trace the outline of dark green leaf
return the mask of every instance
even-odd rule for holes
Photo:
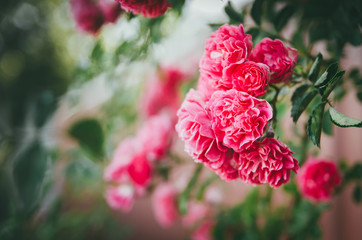
[[[360,102],[362,102],[362,91],[361,91],[357,93],[357,97]]]
[[[259,34],[260,33],[260,29],[258,28],[253,28],[249,29],[246,33],[251,35],[253,40],[255,40]]]
[[[331,136],[333,135],[333,131],[332,120],[331,122],[329,111],[327,111],[329,110],[325,111],[323,118],[322,127],[323,132],[328,135]]]
[[[324,109],[326,103],[324,102],[322,102],[316,106],[312,112],[312,113],[309,118],[307,125],[307,134],[310,139],[313,143],[319,147],[320,147],[320,140],[322,128],[322,123],[323,119]]]
[[[327,99],[330,94],[335,88],[339,83],[339,82],[342,78],[345,72],[346,71],[340,71],[332,78],[325,88],[322,88],[323,93],[322,95],[323,99]]]
[[[104,140],[103,131],[101,126],[99,122],[95,119],[84,119],[75,123],[69,130],[69,135],[76,139],[81,147],[88,153],[90,153],[92,157],[101,157],[103,154],[103,146]]]
[[[262,10],[263,6],[264,0],[255,0],[255,1],[252,7],[251,11],[251,15],[256,24],[260,25],[261,23]]]
[[[347,170],[344,176],[344,181],[348,182],[353,181],[361,181],[362,179],[362,163],[357,163],[355,164]]]
[[[348,127],[356,127],[361,128],[362,126],[362,121],[347,116],[339,112],[335,109],[332,107],[330,107],[329,110],[332,122],[336,125],[343,128]]]
[[[207,24],[211,27],[212,31],[215,31],[219,29],[223,24],[219,23],[210,23],[212,24]]]
[[[353,191],[353,198],[356,203],[361,203],[362,199],[362,185],[358,184],[359,185],[356,185]]]
[[[309,40],[312,44],[313,43],[319,40],[328,38],[330,36],[329,27],[324,24],[316,24],[318,25],[313,25],[313,26],[309,28]]]
[[[306,91],[307,91],[310,86],[311,85],[305,84],[300,86],[294,91],[294,92],[291,99],[293,105],[299,98],[301,98]]]
[[[308,76],[309,80],[313,82],[315,82],[318,76],[320,70],[321,64],[322,66],[323,57],[321,53],[318,53],[318,54],[310,69]]]
[[[315,90],[304,93],[300,98],[295,97],[295,101],[292,107],[291,114],[292,117],[294,122],[298,122],[297,121],[302,113],[307,108],[309,104],[317,94],[318,92]]]
[[[184,4],[185,4],[185,0],[167,0],[172,6],[172,8],[178,11],[181,11]]]
[[[319,78],[315,83],[315,85],[317,88],[321,88],[327,85],[330,80],[335,76],[338,70],[338,63],[334,63],[330,65],[329,65],[327,69]]]
[[[230,20],[232,21],[230,22],[239,23],[243,23],[244,19],[243,15],[242,14],[237,12],[233,7],[231,4],[230,0],[227,5],[226,5],[224,9],[226,14],[228,15]]]
[[[286,5],[284,8],[279,11],[275,17],[274,22],[275,27],[278,32],[282,30],[289,20],[294,13],[296,9],[295,6],[291,5]]]

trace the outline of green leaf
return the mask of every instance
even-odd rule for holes
[[[255,40],[259,34],[260,33],[260,29],[258,28],[250,28],[246,33],[251,35],[253,40]]]
[[[345,174],[343,179],[344,179],[345,182],[356,181],[361,181],[362,179],[362,163],[356,163],[356,164],[348,169]]]
[[[320,147],[320,139],[322,128],[322,123],[323,119],[324,109],[326,103],[324,102],[322,102],[316,106],[312,112],[312,113],[309,118],[307,125],[307,134],[310,139],[313,143],[319,147]]]
[[[304,93],[301,97],[297,97],[293,98],[295,99],[292,107],[291,114],[292,117],[294,122],[297,122],[300,116],[303,112],[308,106],[309,104],[317,94],[319,92],[315,90],[312,91]]]
[[[347,116],[339,112],[335,109],[332,107],[330,107],[329,110],[331,119],[334,124],[338,126],[343,128],[350,127],[356,127],[361,128],[362,126],[362,121]]]
[[[327,99],[330,94],[336,87],[339,83],[339,82],[342,78],[345,73],[345,71],[340,71],[333,77],[325,88],[323,88],[323,92],[322,97],[323,99]]]
[[[79,145],[88,153],[93,157],[100,157],[103,155],[103,151],[104,137],[102,128],[99,122],[95,119],[82,119],[74,124],[69,130],[69,135],[78,141]]]
[[[230,1],[227,2],[229,3],[225,6],[224,10],[227,15],[228,15],[231,22],[238,23],[242,23],[244,22],[244,18],[242,14],[237,12],[232,6]]]
[[[315,82],[318,76],[320,70],[321,64],[322,66],[323,57],[321,53],[318,53],[318,54],[310,69],[308,76],[309,80],[313,82]]]
[[[356,203],[361,203],[362,201],[362,185],[358,184],[359,185],[356,185],[353,191],[353,198]]]
[[[103,49],[101,40],[98,40],[95,45],[91,53],[91,59],[95,61],[100,61],[103,55],[104,51]]]
[[[315,83],[315,87],[320,88],[321,88],[327,85],[330,80],[334,77],[338,70],[338,63],[334,63],[330,65],[329,65],[327,69],[319,78]]]
[[[256,24],[259,25],[261,24],[262,9],[263,7],[264,0],[255,0],[255,1],[251,9],[251,15]]]
[[[294,92],[292,96],[291,100],[293,104],[301,97],[302,97],[305,92],[309,89],[310,85],[306,84],[299,86]]]
[[[294,13],[296,9],[293,5],[287,5],[277,13],[275,17],[274,22],[275,27],[278,32],[282,30],[289,20]]]
[[[325,134],[331,136],[333,135],[333,129],[332,122],[330,118],[330,114],[328,110],[324,112],[323,120],[322,125],[322,129]]]

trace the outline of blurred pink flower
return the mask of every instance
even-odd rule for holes
[[[116,187],[112,186],[107,186],[107,189],[105,194],[105,198],[109,206],[113,209],[120,209],[125,212],[129,212],[133,206],[135,193],[134,188],[130,185],[120,185]]]
[[[176,193],[174,189],[171,185],[165,183],[158,185],[153,194],[152,200],[152,204],[155,217],[157,221],[161,226],[165,227],[169,227],[174,224],[178,217],[179,216],[177,208],[177,197]]]
[[[167,0],[116,0],[120,2],[121,6],[124,10],[128,12],[132,12],[134,14],[140,14],[146,17],[152,18],[157,17],[164,14],[171,5]]]
[[[273,111],[270,105],[266,100],[258,99],[246,93],[232,89],[225,91],[215,91],[207,104],[210,110],[212,126],[218,140],[223,142],[224,145],[233,149],[234,151],[239,152],[248,144],[253,142],[264,134],[269,120],[272,118]]]
[[[200,227],[199,227],[192,233],[191,238],[193,240],[211,240],[213,239],[212,235],[212,231],[214,227],[215,224],[214,221],[210,220],[203,222]]]
[[[172,120],[170,116],[166,114],[158,114],[160,115],[155,115],[148,119],[138,132],[137,137],[140,145],[147,156],[148,160],[152,161],[163,157],[170,146],[173,134],[174,134],[174,125]]]
[[[265,88],[269,85],[270,76],[269,67],[262,63],[257,63],[250,61],[240,64],[235,64],[231,66],[225,71],[224,78],[219,81],[218,89],[221,90],[236,89],[236,90],[245,92],[255,97],[257,97],[265,94],[266,90]]]
[[[134,184],[143,189],[149,185],[151,178],[151,173],[152,167],[150,163],[148,162],[147,158],[144,153],[140,153],[142,154],[135,155],[132,160],[128,167],[128,173]]]
[[[335,163],[327,160],[310,157],[306,162],[301,168],[300,172],[297,176],[296,180],[300,190],[303,196],[313,201],[325,201],[329,200],[333,193],[333,190],[339,185],[340,185],[342,180],[341,175]]]
[[[176,69],[169,67],[161,67],[161,68],[156,77],[150,78],[146,85],[141,101],[141,113],[147,116],[151,116],[159,113],[163,110],[166,110],[171,115],[175,114],[180,105],[180,99],[179,88],[180,84],[186,77],[186,75]]]
[[[118,3],[114,0],[99,0],[99,4],[98,5],[101,11],[106,22],[113,23],[115,23],[122,11],[119,3]]]
[[[287,47],[278,39],[273,40],[269,38],[264,38],[260,43],[256,45],[251,54],[249,60],[256,62],[264,63],[269,66],[271,74],[271,78],[270,82],[273,83],[287,82],[292,78],[293,70],[297,62],[298,56],[298,52],[295,48]]]
[[[187,227],[190,227],[194,225],[202,220],[209,214],[211,210],[209,206],[203,203],[199,202],[191,201],[188,205],[188,210],[186,215],[184,217],[183,215],[182,221],[183,225]]]
[[[223,72],[229,67],[233,64],[238,64],[245,62],[248,58],[250,54],[253,44],[252,45],[251,35],[245,34],[243,25],[236,26],[232,25],[224,24],[207,39],[205,45],[205,51],[203,56],[200,62],[200,72],[205,75],[206,79],[210,82],[217,81],[223,77]]]
[[[72,13],[76,22],[78,28],[83,31],[93,34],[97,34],[99,30],[104,23],[104,20],[103,15],[101,10],[96,4],[93,0],[71,0],[70,4]]]
[[[291,172],[292,169],[295,173],[298,171],[299,167],[298,161],[292,156],[293,152],[283,143],[273,138],[266,138],[261,142],[256,142],[240,153],[239,157],[240,169],[240,177],[245,183],[260,184],[268,183],[270,186],[275,188],[289,181]]]

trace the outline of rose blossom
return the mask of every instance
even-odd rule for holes
[[[212,235],[212,231],[214,227],[215,223],[211,220],[208,220],[204,222],[192,233],[191,239],[194,240],[211,240],[213,239]]]
[[[145,153],[140,151],[137,147],[137,139],[133,138],[128,138],[121,142],[117,147],[114,153],[111,163],[105,168],[104,173],[104,180],[119,183],[130,182],[134,184],[140,191],[146,187],[149,183],[151,179],[151,173],[152,167],[148,161]]]
[[[260,43],[256,45],[251,54],[249,60],[256,62],[264,63],[269,66],[271,73],[271,78],[270,83],[276,83],[285,82],[289,81],[292,76],[294,68],[297,62],[298,56],[298,52],[295,48],[287,47],[278,39],[273,40],[269,38],[264,38]]]
[[[313,201],[328,201],[333,193],[334,188],[341,184],[341,175],[335,163],[323,159],[319,159],[310,157],[302,167],[300,172],[297,176],[297,183],[302,194],[307,198]]]
[[[176,130],[179,136],[185,143],[185,150],[194,158],[195,162],[202,162],[206,166],[215,171],[219,176],[225,180],[231,180],[237,178],[237,168],[233,162],[233,151],[224,146],[222,143],[217,140],[211,125],[211,118],[206,108],[206,104],[204,101],[204,96],[199,92],[191,89],[188,93],[182,105],[177,114],[178,116],[178,122],[176,126]]]
[[[298,161],[292,156],[293,152],[283,143],[273,138],[266,138],[261,142],[255,142],[246,149],[240,153],[239,157],[240,167],[239,175],[242,180],[247,183],[258,184],[263,184],[268,183],[272,187],[277,187],[289,181],[290,177],[291,171],[297,172],[299,168]]]
[[[99,0],[99,4],[98,5],[101,11],[106,22],[113,23],[115,23],[117,19],[121,13],[121,9],[119,3],[118,3],[113,0]]]
[[[171,185],[167,184],[163,183],[165,184],[160,184],[156,189],[153,194],[152,201],[153,210],[155,215],[155,217],[159,224],[164,227],[168,227],[174,224],[178,217],[179,216],[176,203],[177,203],[176,193],[174,189]]]
[[[234,151],[239,152],[244,148],[244,145],[251,143],[263,135],[263,134],[266,129],[268,122],[272,117],[273,110],[267,101],[255,98],[247,93],[238,91],[234,89],[224,91],[218,91],[214,92],[209,101],[208,106],[210,110],[212,125],[212,129],[214,130],[218,140],[223,142],[224,145],[233,149]]]
[[[146,154],[148,159],[152,161],[156,159],[159,159],[163,157],[166,151],[170,147],[173,130],[173,123],[170,117],[166,114],[161,114],[150,117],[145,123],[138,132],[137,137],[139,143],[143,150]]]
[[[223,76],[223,71],[233,64],[245,62],[249,56],[251,52],[252,47],[252,43],[251,36],[245,33],[242,25],[237,26],[233,25],[224,24],[207,39],[205,45],[205,51],[203,56],[200,62],[200,72],[205,74],[210,81],[216,81]]]
[[[129,212],[131,209],[133,205],[134,201],[135,192],[133,187],[129,185],[121,185],[117,187],[112,186],[108,186],[105,194],[105,198],[109,206],[114,209],[120,209],[125,212]]]
[[[145,17],[153,18],[164,14],[171,5],[167,0],[118,0],[116,1],[120,2],[121,6],[124,10],[128,12],[132,12],[134,14],[140,14],[144,16]]]
[[[70,6],[75,20],[78,28],[83,31],[88,32],[92,34],[97,34],[102,25],[103,25],[104,21],[103,15],[101,9],[91,0],[71,0]]]
[[[269,67],[262,63],[257,63],[250,61],[240,64],[236,64],[229,67],[225,72],[224,77],[219,83],[218,89],[223,90],[234,89],[245,92],[255,97],[261,96],[266,92],[265,88],[269,85],[270,76]]]
[[[170,67],[161,67],[160,71],[158,72],[157,76],[150,78],[146,84],[145,90],[142,97],[140,107],[141,105],[141,113],[148,117],[157,114],[163,110],[167,110],[171,115],[175,114],[180,105],[180,98],[178,90],[181,83],[186,77],[186,75],[178,70]]]

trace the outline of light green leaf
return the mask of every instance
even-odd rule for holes
[[[332,122],[336,125],[343,128],[350,127],[356,127],[361,128],[362,126],[362,121],[360,120],[349,117],[339,112],[335,109],[332,107],[330,107],[329,110]]]

